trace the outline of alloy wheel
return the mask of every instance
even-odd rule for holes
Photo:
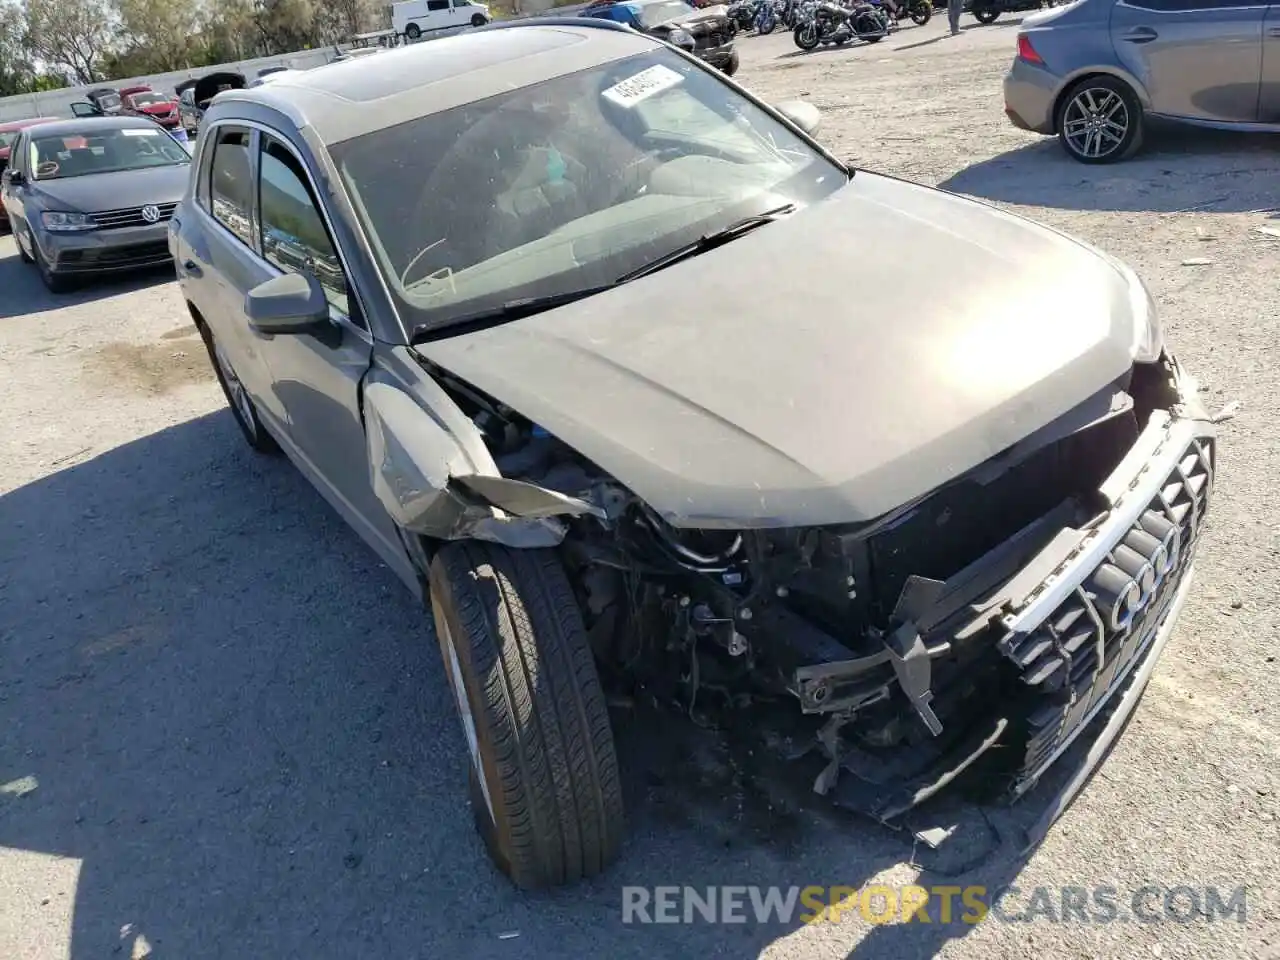
[[[1125,142],[1130,126],[1129,110],[1123,99],[1115,90],[1099,87],[1081,89],[1069,102],[1063,114],[1062,127],[1063,137],[1074,152],[1087,159],[1102,159],[1119,150]]]
[[[215,358],[236,410],[247,429],[256,432],[257,423],[254,410],[247,391],[235,373],[220,343],[214,342],[214,352]]]

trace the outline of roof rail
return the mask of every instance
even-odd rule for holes
[[[530,26],[568,26],[592,28],[637,33],[634,29],[620,22],[594,17],[558,16],[547,16],[536,15],[515,20],[495,21],[478,28],[474,32]]]

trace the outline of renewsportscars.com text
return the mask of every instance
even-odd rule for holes
[[[1008,887],[993,894],[985,886],[894,886],[874,884],[859,888],[844,886],[725,886],[713,887],[667,886],[622,888],[622,921],[629,924],[754,923],[760,924],[837,923],[846,919],[876,924],[900,923],[973,924],[984,922],[1093,924],[1216,921],[1247,921],[1247,888],[1180,885],[1146,885],[1130,890],[1110,886]]]

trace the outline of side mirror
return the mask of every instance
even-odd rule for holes
[[[93,104],[88,102],[75,102],[70,105],[72,112],[75,117],[83,117],[102,116],[103,112]]]
[[[311,274],[287,273],[265,282],[249,291],[245,299],[245,312],[253,329],[266,335],[308,332],[329,321],[329,305],[319,281]]]
[[[774,109],[783,116],[810,136],[814,135],[821,125],[821,114],[817,107],[808,102],[797,100],[792,100],[775,104]]]
[[[0,175],[0,181],[11,186],[20,185],[25,182],[25,175],[21,172],[7,167]]]

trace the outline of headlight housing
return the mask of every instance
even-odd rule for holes
[[[80,213],[47,211],[41,214],[42,223],[45,229],[52,232],[75,232],[95,229],[98,225],[90,215]]]
[[[1127,264],[1109,257],[1125,279],[1128,290],[1129,303],[1134,326],[1131,352],[1134,362],[1155,363],[1160,359],[1165,347],[1163,332],[1154,299],[1140,277]]]

